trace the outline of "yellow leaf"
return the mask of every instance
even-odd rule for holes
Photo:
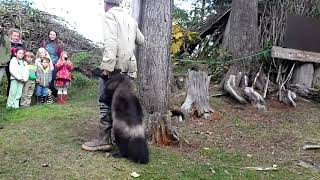
[[[183,37],[185,35],[181,32],[179,32],[175,34],[172,36],[176,39],[179,39]]]
[[[194,41],[198,39],[199,37],[197,32],[188,32],[188,40],[190,41]]]
[[[180,51],[180,47],[176,44],[172,44],[171,47],[171,52],[172,54],[176,54]]]

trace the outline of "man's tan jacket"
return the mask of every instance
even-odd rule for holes
[[[104,22],[104,50],[103,59],[100,68],[107,71],[111,72],[115,70],[115,69],[119,69],[123,72],[127,72],[130,76],[135,78],[137,69],[136,58],[135,60],[134,52],[136,44],[139,45],[143,45],[144,41],[144,36],[140,31],[137,23],[133,17],[127,13],[122,8],[118,7],[112,7],[109,11],[105,13]]]

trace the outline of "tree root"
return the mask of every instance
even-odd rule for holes
[[[242,104],[251,103],[259,110],[266,111],[266,103],[262,95],[259,94],[254,88],[254,87],[259,90],[266,91],[266,89],[270,92],[274,92],[276,87],[273,83],[269,82],[264,82],[265,79],[269,79],[262,75],[257,75],[254,80],[253,84],[249,87],[250,82],[248,82],[248,76],[247,76],[240,72],[237,76],[231,74],[225,82],[223,87],[226,92],[232,97]],[[288,90],[283,87],[282,89],[278,91],[279,95],[279,101],[291,106],[296,107],[296,103],[297,97],[296,93],[290,90]],[[302,94],[310,94],[310,88],[305,88],[298,86],[294,86],[295,88],[291,87],[296,91],[298,91]],[[263,85],[268,86],[268,87],[261,86]],[[260,78],[257,77],[260,76]]]
[[[229,78],[225,81],[224,86],[224,90],[231,96],[239,102],[243,104],[250,103],[254,105],[258,110],[266,110],[265,102],[262,96],[256,91],[255,91],[253,87],[249,87],[249,77],[240,72],[237,76],[233,75],[230,75]],[[257,78],[256,76],[255,80],[256,82]]]
[[[289,90],[281,90],[281,94],[283,95],[279,96],[279,100],[284,103],[293,107],[296,107],[296,103],[295,101],[297,100],[297,96],[296,93]]]
[[[252,104],[260,111],[265,111],[266,109],[265,103],[266,104],[262,96],[256,91],[251,87],[247,87],[244,89],[244,93],[247,100]]]
[[[239,87],[237,86],[236,85],[236,76],[234,75],[230,75],[230,76],[227,80],[224,85],[224,89],[225,91],[239,102],[243,104],[249,103],[242,97],[241,92],[240,90],[239,92]],[[237,83],[238,86],[240,84],[238,83]],[[238,76],[237,80],[239,78]],[[240,82],[239,80],[238,82]]]

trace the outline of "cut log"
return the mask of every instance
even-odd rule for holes
[[[314,72],[314,68],[312,63],[306,63],[298,65],[297,65],[294,71],[292,79],[292,83],[295,84],[305,85],[306,87],[311,88],[312,86],[313,76]]]
[[[181,108],[182,109],[187,110],[192,116],[194,115],[198,117],[203,117],[207,119],[214,110],[210,107],[209,100],[209,88],[210,80],[211,76],[208,76],[208,73],[204,71],[197,68],[193,68],[188,71],[187,90],[187,95],[186,99]]]
[[[289,60],[293,60],[303,62],[309,62],[320,63],[320,53],[305,51],[294,49],[285,48],[274,46],[272,48],[271,56],[274,58],[285,59]]]

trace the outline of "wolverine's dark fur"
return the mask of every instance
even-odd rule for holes
[[[115,142],[119,149],[121,157],[126,157],[136,162],[146,164],[149,160],[149,155],[147,143],[145,136],[145,130],[143,122],[143,114],[141,105],[137,97],[134,92],[134,88],[132,82],[126,76],[121,74],[117,74],[112,76],[107,82],[105,92],[107,96],[112,97],[111,106],[112,115],[113,121],[113,128],[114,138]]]

